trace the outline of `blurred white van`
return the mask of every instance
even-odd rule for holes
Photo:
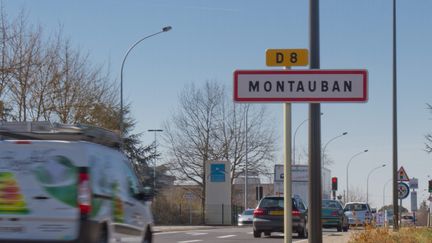
[[[115,133],[100,128],[35,122],[8,123],[2,122],[0,126],[0,242],[83,242],[87,243],[98,242],[113,242],[117,235],[136,237],[144,242],[152,242],[152,233],[153,219],[150,206],[151,193],[146,192],[137,178],[126,156],[118,149],[120,139]]]

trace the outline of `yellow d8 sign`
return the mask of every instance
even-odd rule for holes
[[[306,49],[267,49],[266,52],[266,65],[269,66],[307,66],[309,62],[308,50]]]

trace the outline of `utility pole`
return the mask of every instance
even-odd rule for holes
[[[321,159],[321,125],[320,116],[321,112],[320,107],[320,103],[311,103],[309,106],[309,115],[310,119],[309,128],[309,202],[309,215],[308,228],[310,233],[308,237],[310,243],[322,243],[321,211],[322,198]],[[310,69],[320,69],[320,42],[319,35],[320,37],[319,26],[319,0],[310,0],[310,22],[309,20],[310,28]]]

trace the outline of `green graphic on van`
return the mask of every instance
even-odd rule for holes
[[[36,178],[48,193],[60,201],[66,204],[71,206],[76,207],[77,191],[77,169],[68,158],[58,155],[60,156],[53,156],[47,161],[43,164],[34,169],[34,171]]]
[[[27,208],[26,203],[24,197],[21,193],[19,186],[15,177],[11,172],[0,172],[0,214],[27,214],[30,212]]]

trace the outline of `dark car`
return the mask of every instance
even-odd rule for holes
[[[261,237],[261,233],[264,233],[265,236],[270,236],[272,232],[284,232],[284,197],[278,196],[265,196],[259,203],[257,207],[254,211],[253,222],[253,234],[255,238]],[[295,195],[292,199],[292,223],[293,227],[292,232],[298,233],[299,237],[306,238],[308,237],[307,224],[307,209],[301,198]]]
[[[322,225],[323,228],[336,228],[338,232],[344,231],[344,232],[348,231],[349,225],[347,216],[344,213],[343,208],[340,202],[336,200],[323,199],[322,202],[322,211],[321,215]]]

